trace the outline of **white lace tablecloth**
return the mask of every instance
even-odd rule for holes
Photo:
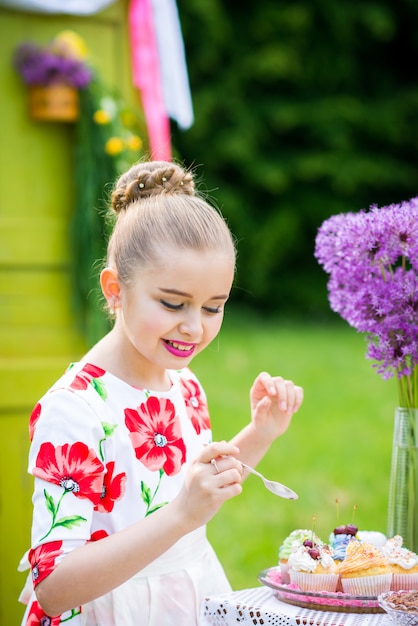
[[[356,626],[394,626],[394,622],[384,613],[370,614],[328,612],[306,609],[281,602],[276,598],[272,589],[263,586],[256,588],[236,591],[229,594],[209,597],[202,603],[199,626],[230,626],[239,624],[247,626]]]

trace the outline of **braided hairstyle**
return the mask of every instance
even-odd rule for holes
[[[235,247],[232,235],[225,221],[218,211],[201,197],[196,190],[193,174],[174,163],[157,161],[136,163],[125,173],[117,181],[111,197],[111,208],[117,218],[108,246],[107,264],[117,269],[119,280],[125,284],[129,283],[136,268],[154,263],[164,248],[203,250],[220,250],[235,261]]]

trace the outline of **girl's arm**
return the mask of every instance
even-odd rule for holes
[[[186,534],[205,524],[217,511],[224,501],[241,493],[242,467],[236,459],[240,450],[228,442],[218,442],[206,446],[197,459],[193,462],[186,475],[184,486],[178,496],[170,503],[150,515],[121,531],[95,542],[88,543],[72,551],[61,561],[50,575],[37,585],[36,590],[37,600],[47,615],[54,616],[90,601],[105,594],[126,581],[170,548],[177,541]],[[218,473],[210,462],[216,456],[228,457],[227,463],[223,463],[222,472]]]
[[[230,442],[240,448],[240,458],[249,465],[254,466],[261,460],[274,440],[286,431],[293,415],[301,406],[303,399],[303,389],[292,382],[281,377],[273,377],[265,371],[258,375],[253,384],[250,391],[251,411],[252,421],[238,433]]]

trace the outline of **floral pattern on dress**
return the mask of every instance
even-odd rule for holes
[[[29,551],[28,557],[32,570],[32,578],[34,587],[48,576],[53,570],[55,566],[55,560],[63,552],[62,547],[62,540],[45,544]],[[81,614],[81,608],[72,609],[63,614],[54,617],[47,615],[41,607],[36,599],[31,603],[26,617],[25,626],[57,626],[65,622],[66,623]]]
[[[129,408],[125,409],[125,423],[130,433],[130,437],[137,458],[151,471],[163,470],[168,476],[177,474],[186,460],[186,448],[181,431],[180,422],[176,415],[175,408],[171,400],[152,396],[139,406],[137,410]]]
[[[33,601],[26,620],[26,626],[59,626],[61,623],[61,616],[52,617],[48,616],[43,610],[37,601]]]
[[[108,462],[106,466],[107,471],[104,477],[102,491],[100,495],[100,499],[97,505],[95,505],[95,510],[102,512],[110,512],[113,510],[115,502],[123,497],[125,490],[126,478],[127,478],[125,473],[121,473],[114,476],[113,475],[115,467],[115,462]]]
[[[28,559],[31,566],[32,576],[32,580],[35,587],[38,584],[48,576],[53,570],[55,566],[55,559],[63,552],[62,547],[62,541],[54,541],[39,546],[29,551]]]
[[[191,379],[180,379],[182,395],[185,401],[187,413],[196,432],[198,435],[203,430],[207,430],[211,428],[209,413],[207,403],[202,393],[201,388],[195,380]]]
[[[29,433],[30,441],[32,442],[35,430],[35,427],[40,417],[42,408],[40,403],[38,402],[35,406],[30,416],[29,423]]]
[[[103,529],[102,529],[92,533],[90,538],[89,541],[90,542],[98,541],[110,535]]]
[[[107,394],[106,388],[100,379],[106,373],[103,369],[91,364],[86,364],[77,374],[69,387],[74,390],[87,390],[89,385],[92,385],[102,398],[106,400]]]
[[[63,487],[66,492],[71,492],[77,497],[90,499],[94,504],[98,503],[102,490],[104,468],[102,463],[98,458],[94,449],[90,448],[83,442],[77,442],[71,445],[67,444],[55,447],[51,442],[46,442],[41,445],[36,461],[36,466],[33,471],[35,476]]]
[[[52,496],[44,488],[45,505],[52,517],[50,529],[41,539],[45,539],[55,527],[62,526],[68,528],[86,521],[84,517],[76,515],[58,518],[58,513],[63,497],[69,493],[73,493],[76,497],[89,499],[94,505],[98,505],[103,491],[103,478],[104,468],[102,463],[98,458],[94,449],[89,449],[86,444],[79,442],[72,445],[66,444],[54,447],[52,443],[46,441],[40,447],[33,473],[36,477],[63,487],[63,492],[59,500],[55,502]]]
[[[159,479],[156,486],[152,492],[151,488],[143,481],[141,481],[141,496],[144,503],[146,507],[145,516],[149,515],[163,506],[168,502],[159,502],[154,505],[154,500],[159,490],[161,483],[162,478],[164,474],[164,470],[160,468],[159,473]]]
[[[180,473],[184,464],[201,450],[202,442],[210,441],[210,426],[204,392],[188,368],[173,374],[173,386],[166,395],[122,385],[120,380],[89,364],[73,364],[35,406],[30,417],[29,432],[32,444],[29,466],[35,480],[36,503],[33,545],[31,556],[32,575],[40,581],[53,571],[65,554],[85,542],[98,541],[150,514],[166,504],[177,494],[182,481]],[[47,617],[32,594],[23,626],[55,626],[66,623],[81,626],[81,608],[77,607],[57,617]],[[127,492],[137,494],[137,502],[127,498]]]
[[[115,429],[117,428],[117,424],[112,424],[105,422],[102,421],[101,423],[103,430],[104,436],[100,439],[99,444],[99,450],[100,458],[104,461],[103,443],[105,442],[107,438],[111,437]]]

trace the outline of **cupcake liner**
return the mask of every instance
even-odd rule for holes
[[[335,592],[338,584],[339,576],[338,574],[319,574],[296,571],[290,569],[289,573],[291,582],[297,585],[302,591],[322,591]]]
[[[401,574],[395,573],[397,574],[393,574],[392,581],[391,590],[395,591],[402,590],[418,590],[418,573],[412,574]]]
[[[283,584],[289,584],[290,582],[289,569],[289,565],[286,561],[286,563],[280,562],[279,565],[280,566],[281,578]]]
[[[348,593],[350,595],[375,596],[390,590],[392,578],[392,573],[384,574],[379,575],[350,578],[342,578],[341,582],[344,593]]]

